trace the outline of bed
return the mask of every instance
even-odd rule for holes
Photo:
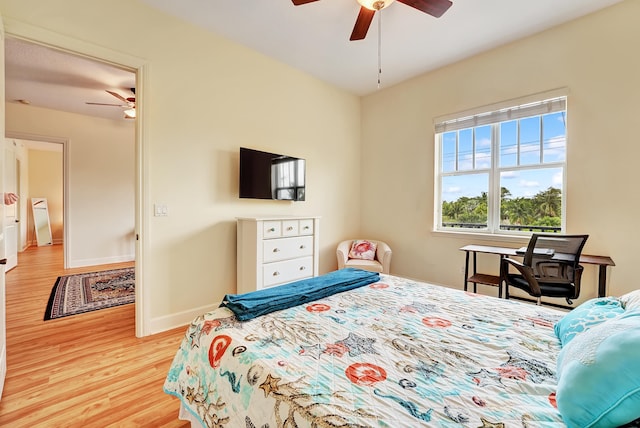
[[[194,320],[189,327],[172,363],[164,385],[164,391],[181,399],[181,417],[192,421],[194,426],[259,428],[294,427],[545,427],[580,426],[583,422],[561,415],[556,402],[558,357],[570,340],[577,343],[586,330],[599,328],[625,311],[621,304],[617,304],[615,313],[606,305],[593,305],[581,320],[577,310],[572,321],[560,310],[470,293],[380,273],[374,280],[366,285],[242,321],[227,307],[221,307]],[[572,366],[572,353],[564,355],[564,364]],[[605,315],[592,313],[600,307],[607,309]],[[565,330],[557,331],[563,319]],[[627,411],[622,417],[631,420]]]

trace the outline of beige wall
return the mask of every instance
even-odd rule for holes
[[[68,224],[67,265],[74,267],[127,261],[135,259],[134,229],[135,225],[135,144],[134,124],[126,120],[115,121],[13,103],[6,103],[6,131],[14,135],[36,135],[41,140],[64,141],[68,152],[67,173]],[[55,166],[47,166],[44,160],[37,165],[33,164],[34,153],[39,152],[30,150],[28,168],[30,194],[36,196],[32,176],[40,176],[42,183],[47,183],[47,177],[59,187],[59,198],[49,202],[54,242],[61,243],[63,238],[63,174],[62,153],[58,153],[60,160]],[[38,171],[47,171],[46,175]]]
[[[421,76],[363,99],[363,162],[370,171],[386,171],[386,175],[368,174],[362,185],[362,227],[365,233],[387,241],[395,249],[391,272],[456,287],[462,287],[464,256],[457,248],[470,243],[498,244],[471,236],[457,236],[433,233],[434,143],[433,118],[438,116],[561,87],[568,88],[567,220],[567,232],[590,234],[585,253],[611,255],[617,266],[610,270],[609,294],[620,294],[638,287],[636,280],[637,248],[640,236],[637,220],[640,204],[635,186],[640,180],[637,164],[640,153],[635,123],[640,115],[640,57],[636,54],[640,37],[640,1],[630,0],[592,15]],[[583,299],[596,294],[596,268],[586,269]],[[487,269],[497,272],[497,258],[486,256],[479,261]]]
[[[320,272],[327,272],[336,268],[335,246],[343,238],[357,234],[360,223],[360,99],[255,52],[155,11],[134,0],[117,0],[105,2],[18,0],[0,0],[0,8],[9,35],[12,20],[142,59],[147,63],[146,90],[148,103],[143,108],[145,185],[147,186],[145,229],[144,278],[148,288],[147,333],[188,321],[203,310],[217,306],[224,294],[235,292],[236,266],[236,216],[297,214],[320,216]],[[307,201],[298,203],[238,199],[238,150],[241,146],[288,154],[307,159]],[[169,217],[152,217],[154,202],[168,205]],[[131,37],[132,27],[138,37]]]
[[[28,150],[28,179],[29,191],[27,197],[29,202],[34,198],[47,198],[47,203],[52,236],[54,244],[61,244],[63,240],[63,165],[62,152],[35,150]],[[27,241],[32,245],[37,245],[35,235],[32,212],[29,212],[29,224],[27,230]]]
[[[117,0],[106,2],[15,0],[0,0],[0,11],[5,18],[62,35],[143,59],[147,64],[143,162],[147,189],[144,269],[145,283],[149,291],[148,332],[164,329],[204,309],[216,306],[224,294],[235,291],[235,216],[292,214],[321,216],[320,272],[336,268],[335,245],[344,238],[364,235],[388,241],[395,251],[391,272],[453,286],[462,285],[460,246],[479,240],[433,234],[433,117],[562,86],[569,86],[568,231],[591,233],[587,252],[611,255],[618,265],[612,270],[610,291],[618,293],[632,288],[634,246],[639,237],[633,219],[640,203],[624,186],[638,180],[634,159],[639,149],[626,123],[638,116],[640,68],[635,50],[640,34],[634,21],[640,12],[640,2],[626,1],[616,7],[445,68],[379,92],[362,100],[255,52],[150,9],[137,1]],[[239,200],[237,195],[238,151],[240,145],[307,158],[307,201],[298,203]],[[153,203],[167,204],[169,217],[152,217]],[[589,271],[585,282],[595,288],[595,275]],[[143,36],[130,38],[130,29]]]

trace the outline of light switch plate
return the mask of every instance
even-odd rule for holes
[[[166,204],[160,204],[156,203],[155,205],[154,203],[154,216],[168,216],[168,208]]]

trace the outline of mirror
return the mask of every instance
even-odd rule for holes
[[[49,216],[48,207],[46,198],[32,198],[32,208],[35,228],[37,244],[39,246],[52,245],[52,237]]]

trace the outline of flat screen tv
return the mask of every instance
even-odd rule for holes
[[[245,198],[300,201],[305,201],[305,160],[299,158],[241,147],[239,161],[239,198]]]

